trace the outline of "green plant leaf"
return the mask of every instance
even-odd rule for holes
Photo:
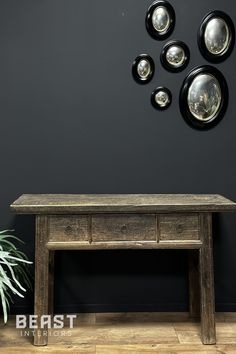
[[[26,288],[33,289],[30,280],[30,271],[29,265],[33,263],[27,259],[28,258],[22,251],[18,250],[14,243],[11,241],[16,241],[21,243],[25,243],[20,239],[10,233],[14,230],[4,230],[0,232],[0,294],[4,317],[4,323],[8,322],[7,321],[7,312],[10,307],[9,301],[13,302],[11,295],[12,294],[18,295],[20,298],[25,296],[21,293],[27,291],[23,285],[24,284]]]
[[[6,298],[6,296],[5,296],[2,288],[0,284],[0,293],[2,305],[4,318],[4,323],[6,324],[8,316],[7,313]]]

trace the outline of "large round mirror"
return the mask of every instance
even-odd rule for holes
[[[226,110],[228,101],[228,90],[226,80],[219,70],[211,66],[202,66],[192,70],[185,79],[180,92],[180,110],[185,120],[193,127],[201,129],[209,129],[219,122],[222,118]]]
[[[175,72],[182,71],[188,64],[190,56],[190,52],[189,49],[186,44],[182,42],[177,40],[172,40],[174,41],[170,41],[164,46],[160,56],[161,61],[163,66],[169,71]]]
[[[134,61],[132,67],[132,73],[134,78],[137,83],[144,84],[150,82],[154,74],[155,67],[153,59],[148,55],[146,54],[140,54]]]
[[[170,4],[170,3],[164,0],[157,0],[152,3],[147,12],[146,19],[146,27],[149,33],[153,38],[158,39],[164,39],[168,37],[172,32],[174,28],[175,22],[175,13],[173,8]]]
[[[198,37],[198,44],[201,52],[204,57],[208,60],[212,62],[221,62],[229,56],[232,51],[234,45],[235,39],[235,31],[233,23],[231,19],[228,15],[221,11],[213,11],[206,16],[203,20],[199,30]]]
[[[218,113],[222,99],[222,95],[219,83],[217,79],[212,75],[207,73],[203,73],[196,76],[188,90],[188,94],[187,99],[188,107],[191,113],[197,120],[202,121],[207,121],[211,119]]]

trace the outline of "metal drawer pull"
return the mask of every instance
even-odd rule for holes
[[[67,226],[65,229],[65,234],[67,235],[71,235],[73,230],[71,226]]]
[[[121,231],[122,233],[126,233],[127,231],[127,226],[125,223],[123,226],[122,224]]]
[[[183,231],[183,225],[180,224],[176,226],[178,227],[175,229],[177,229],[177,233],[182,233]]]

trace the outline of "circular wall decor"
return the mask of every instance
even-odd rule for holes
[[[163,40],[167,38],[172,32],[174,28],[175,24],[175,12],[173,8],[168,1],[164,0],[157,0],[152,3],[148,9],[146,16],[146,26],[147,30],[151,36],[155,39]]]
[[[152,92],[151,97],[151,102],[154,108],[161,110],[167,109],[170,105],[172,100],[172,96],[170,90],[164,87],[158,87]]]
[[[153,59],[147,54],[140,54],[134,61],[132,67],[132,73],[135,80],[137,82],[141,84],[145,84],[149,82],[152,78],[154,74],[155,69],[155,65]]]
[[[202,54],[208,61],[216,63],[225,60],[231,53],[233,49],[235,40],[235,30],[234,25],[230,17],[225,13],[221,11],[213,11],[207,14],[203,20],[198,33],[198,45],[200,50]]]
[[[183,83],[180,93],[180,109],[183,117],[188,124],[195,128],[202,129],[208,129],[214,126],[222,119],[227,108],[228,100],[228,87],[225,79],[221,72],[212,66],[201,66],[196,68],[195,68],[188,74]]]
[[[184,42],[176,40],[171,40],[173,41],[170,41],[164,46],[160,56],[161,61],[163,66],[169,71],[173,72],[177,72],[181,71],[186,68],[187,64],[188,66],[190,56],[190,52],[188,47]]]

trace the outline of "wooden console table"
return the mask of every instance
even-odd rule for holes
[[[57,195],[44,194],[40,195],[23,195],[11,205],[12,212],[23,214],[36,214],[35,269],[35,314],[39,316],[53,313],[53,284],[54,250],[137,249],[189,249],[189,292],[190,316],[196,316],[200,310],[202,340],[203,344],[214,344],[216,340],[215,332],[213,259],[212,248],[212,212],[236,211],[236,203],[219,195],[170,195],[166,194],[98,195]],[[47,336],[35,335],[34,340],[34,345],[47,345]]]

